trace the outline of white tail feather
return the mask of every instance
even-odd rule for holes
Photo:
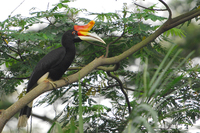
[[[17,124],[18,128],[22,127],[26,127],[28,119],[27,115],[21,115],[18,119],[18,126]],[[34,101],[30,102],[27,106],[31,108],[33,103],[33,102]]]
[[[31,108],[32,107],[33,101],[31,101],[27,106]]]
[[[18,128],[22,127],[26,127],[28,118],[27,117],[26,115],[23,115],[19,117],[18,122],[18,126],[17,124]]]

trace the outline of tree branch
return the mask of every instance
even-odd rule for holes
[[[81,54],[77,54],[79,57],[79,55],[81,56],[85,56],[92,55],[96,53],[104,50],[105,48],[104,49],[100,49],[91,53],[81,55]]]
[[[155,11],[168,11],[169,13],[169,19],[171,19],[172,15],[171,9],[169,7],[163,0],[158,0],[167,8],[165,9],[153,9],[145,7],[136,3],[133,3],[136,5],[142,8]]]
[[[153,9],[145,7],[136,3],[133,3],[137,6],[145,9],[156,11],[166,11],[168,9]]]
[[[16,77],[0,77],[0,79],[20,79],[18,80],[25,79],[29,79],[31,77],[20,77],[22,78],[18,77],[20,78]]]
[[[94,43],[93,42],[85,41],[86,42],[93,45],[101,47],[106,48],[106,46]]]
[[[127,105],[128,105],[129,114],[131,114],[131,108],[130,104],[127,93],[125,92],[123,88],[123,84],[119,78],[113,74],[112,74],[109,72],[107,72],[108,75],[113,78],[119,83],[120,87],[121,90],[125,97]]]
[[[23,60],[23,59],[19,50],[20,49],[14,50],[16,49],[10,48],[12,47],[8,45],[8,41],[2,36],[2,38],[8,48],[12,51],[18,54],[22,62]],[[8,56],[16,60],[19,60],[15,58],[7,54]],[[1,52],[3,52],[2,49]],[[19,45],[18,44],[18,46],[19,46]]]
[[[125,32],[124,32],[120,35],[122,36],[120,36],[112,42],[109,43],[106,48],[106,54],[105,56],[107,59],[109,51],[109,46],[114,43],[118,41],[118,40],[122,38]]]
[[[171,19],[172,18],[172,14],[171,10],[167,4],[162,0],[158,0],[166,7],[167,11],[168,9],[169,15],[168,19]]]
[[[108,67],[103,66],[99,66],[95,69],[107,71],[112,72],[110,71],[115,71],[119,68],[118,64],[114,64],[116,65]],[[69,68],[67,69],[69,70],[80,70],[84,67],[71,67]]]
[[[23,4],[25,0],[23,0],[11,13],[9,16],[11,16],[14,11],[18,9],[16,8],[18,8]]]
[[[20,60],[6,53],[6,55],[15,60],[20,61]],[[3,52],[1,49],[0,52],[4,53],[6,52]]]
[[[178,16],[170,20],[165,23],[165,27],[164,30],[166,31],[181,24],[194,18],[199,16],[200,12],[200,9],[196,9],[191,11]]]
[[[45,116],[42,116],[32,113],[32,117],[33,116],[44,121],[46,121],[50,123],[51,124],[55,121]]]

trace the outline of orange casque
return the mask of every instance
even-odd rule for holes
[[[75,25],[74,26],[74,30],[78,31],[78,35],[81,36],[86,36],[89,30],[90,31],[92,29],[95,23],[95,22],[96,21],[92,20],[86,25],[81,25],[83,26]]]

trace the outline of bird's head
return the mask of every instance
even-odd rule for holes
[[[100,42],[105,44],[105,43],[100,37],[93,33],[89,33],[89,32],[92,28],[94,26],[95,22],[93,19],[92,21],[90,21],[87,25],[83,25],[79,26],[80,25],[74,25],[74,27],[72,33],[74,36],[75,40],[78,40],[76,41],[81,40],[96,41]]]

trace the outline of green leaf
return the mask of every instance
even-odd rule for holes
[[[74,117],[73,116],[70,120],[70,133],[75,133],[76,128],[75,127]]]
[[[82,102],[82,90],[80,80],[80,72],[79,74],[79,80],[78,85],[79,83],[78,87],[79,85],[79,110],[78,108],[79,112],[79,132],[81,133],[85,132],[83,130],[83,121],[82,114],[83,116]]]
[[[58,6],[60,9],[63,7],[62,3],[59,3]]]
[[[43,33],[43,37],[46,39],[48,39],[48,38],[45,33],[44,35]]]
[[[186,37],[185,33],[182,29],[174,28],[173,28],[163,33],[163,35],[167,36],[168,37],[171,33],[172,37],[175,33],[175,35],[180,37],[181,38],[183,37],[181,36]]]

